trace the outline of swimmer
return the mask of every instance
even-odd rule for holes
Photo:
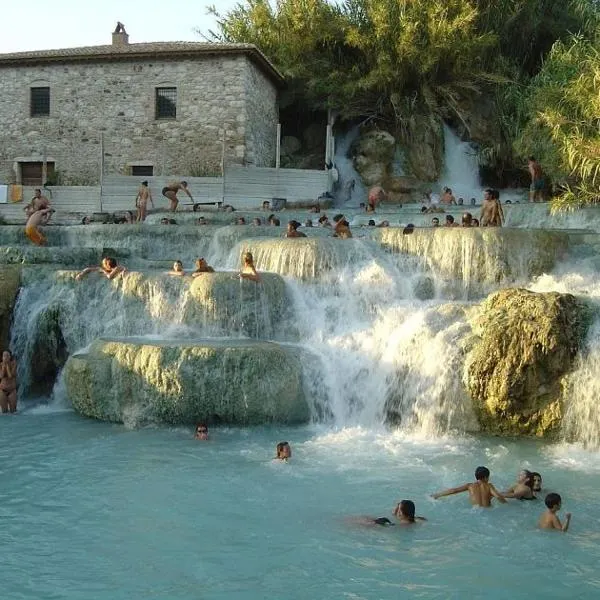
[[[440,222],[438,217],[434,217],[433,219],[432,217],[431,223],[432,227],[434,227],[435,228],[440,226]]]
[[[252,225],[257,226],[261,226],[262,224],[262,220],[258,217],[254,217],[252,221]]]
[[[16,413],[17,409],[17,364],[10,350],[5,350],[2,354],[2,359],[0,363],[0,409],[2,413]]]
[[[349,226],[349,222],[345,219],[343,214],[337,214],[333,219],[335,224],[334,229],[334,237],[337,237],[341,239],[348,239],[352,238],[352,234]]]
[[[169,275],[174,276],[185,276],[185,270],[184,272],[182,261],[178,260],[174,262],[172,270],[168,272]]]
[[[561,509],[562,501],[561,496],[556,493],[549,493],[545,499],[545,503],[548,510],[545,511],[540,518],[538,526],[542,529],[550,529],[559,530],[566,533],[568,530],[571,518],[571,513],[565,513],[565,522],[563,525],[557,515],[558,511]]]
[[[203,258],[198,258],[195,263],[196,269],[192,274],[192,277],[197,277],[205,273],[215,273],[215,269],[208,265],[207,261]]]
[[[39,231],[38,227],[47,223],[54,209],[46,208],[45,209],[41,209],[31,214],[26,224],[25,231],[25,235],[35,244],[39,246],[45,245],[47,240],[43,234]]]
[[[296,231],[301,224],[294,220],[288,221],[287,230],[285,236],[287,238],[295,238],[308,237],[302,232]]]
[[[196,426],[194,438],[197,440],[204,440],[202,441],[208,440],[208,430],[207,426],[203,423],[198,423]]]
[[[149,200],[152,205],[152,208],[154,208],[153,200],[151,192],[148,186],[148,181],[142,181],[137,193],[135,201],[135,205],[137,213],[136,216],[136,222],[141,222],[145,221],[147,214],[147,204]]]
[[[459,226],[455,221],[454,217],[451,215],[447,215],[446,214],[444,227],[457,227]]]
[[[536,498],[533,492],[533,474],[527,470],[523,470],[518,473],[517,483],[509,488],[507,491],[501,494],[506,498],[513,498],[523,500],[535,500]]]
[[[83,277],[92,272],[99,272],[106,276],[110,280],[114,279],[118,275],[125,272],[125,268],[118,265],[116,259],[109,257],[103,258],[100,266],[88,267],[76,275],[76,280],[81,280]]]
[[[196,224],[199,225],[208,225],[209,223],[207,219],[203,216],[201,216],[196,220]]]
[[[328,218],[326,214],[323,214],[320,218],[319,216],[318,222],[320,227],[331,227],[331,225]]]
[[[533,482],[533,486],[532,488],[534,492],[538,492],[542,491],[542,476],[537,472],[532,472]]]
[[[268,211],[271,209],[269,201],[263,201],[262,206],[262,210],[264,211]]]
[[[245,279],[253,281],[258,282],[260,281],[260,277],[255,268],[252,253],[246,252],[243,256],[243,265],[239,275],[240,279]]]
[[[276,445],[276,456],[274,460],[278,460],[287,462],[291,457],[292,454],[290,444],[286,441],[280,442]]]
[[[410,223],[403,228],[403,235],[407,235],[415,233],[414,232],[415,227],[414,224]]]
[[[465,492],[469,492],[471,504],[475,506],[486,507],[490,507],[492,498],[493,497],[497,498],[499,502],[506,503],[506,500],[502,494],[498,492],[494,486],[489,482],[490,472],[486,467],[480,466],[475,471],[475,477],[476,481],[472,483],[468,483],[458,487],[449,489],[432,495],[433,499]]]
[[[83,225],[87,225],[92,223],[91,218],[88,216],[84,216],[81,221],[82,226]]]
[[[236,219],[236,225],[246,225],[246,221],[244,217],[242,216],[241,216]]]
[[[193,203],[193,198],[189,190],[187,181],[181,181],[172,183],[162,189],[162,195],[166,197],[169,201],[169,206],[171,211],[174,212],[177,210],[178,202],[177,194],[180,190],[184,192],[190,199]]]
[[[397,504],[393,511],[394,516],[398,518],[400,525],[408,525],[415,524],[416,520],[422,521],[426,521],[425,517],[415,516],[416,508],[414,502],[410,500],[403,500]]]
[[[461,222],[462,226],[463,227],[472,227],[473,225],[473,218],[471,213],[467,212],[465,212],[462,216]]]

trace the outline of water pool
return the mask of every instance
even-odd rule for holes
[[[210,442],[195,442],[189,429],[152,428],[137,430],[85,420],[70,413],[35,409],[0,418],[0,517],[3,554],[1,598],[13,600],[28,599],[272,599],[522,598],[597,598],[600,593],[600,539],[599,522],[600,456],[573,448],[533,442],[470,437],[423,440],[384,430],[346,429],[337,431],[323,427],[233,429],[214,429]],[[487,464],[499,489],[511,484],[521,466],[542,472],[546,491],[557,491],[563,495],[563,511],[573,512],[570,533],[539,532],[535,526],[544,502],[517,502],[487,510],[471,508],[465,495],[432,501],[430,492],[472,480],[472,472],[478,464]],[[358,515],[389,516],[393,505],[402,498],[411,498],[429,522],[410,528],[363,528],[349,521]],[[290,440],[294,454],[289,464],[271,462],[277,440]]]

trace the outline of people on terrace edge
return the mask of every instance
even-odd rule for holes
[[[241,279],[245,279],[253,281],[258,282],[260,281],[260,277],[255,268],[254,263],[253,256],[251,252],[246,252],[243,256],[243,264],[239,276]]]
[[[189,190],[187,181],[181,181],[179,182],[174,182],[163,188],[161,193],[169,200],[169,207],[172,212],[174,212],[177,210],[178,202],[177,193],[181,190],[193,201],[193,197]]]
[[[86,268],[76,275],[76,279],[80,280],[84,277],[93,272],[99,272],[104,275],[110,280],[114,279],[118,275],[124,272],[125,268],[118,265],[116,259],[112,257],[106,257],[102,259],[100,266],[91,266]]]
[[[25,235],[35,244],[39,246],[45,245],[47,240],[38,228],[41,225],[46,225],[53,211],[50,207],[35,211],[28,218],[25,228]]]
[[[530,156],[528,160],[528,169],[531,176],[531,181],[529,197],[530,202],[540,202],[544,200],[543,195],[545,183],[541,166],[534,156]]]
[[[147,204],[149,199],[153,209],[154,207],[151,191],[148,186],[148,181],[142,181],[137,193],[135,201],[136,211],[136,222],[141,222],[145,221],[147,214]]]
[[[15,413],[17,410],[17,364],[10,350],[5,350],[2,354],[2,359],[0,363],[0,409],[2,413]]]
[[[451,488],[432,495],[433,499],[465,492],[469,493],[471,504],[482,507],[490,507],[492,498],[495,497],[500,503],[506,503],[504,496],[489,482],[490,472],[486,467],[480,466],[475,471],[475,482],[464,484],[455,488]]]

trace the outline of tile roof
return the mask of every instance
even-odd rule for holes
[[[0,67],[7,66],[37,64],[58,62],[62,63],[86,61],[106,61],[148,58],[171,58],[210,55],[245,54],[279,86],[284,84],[283,76],[257,47],[251,44],[242,44],[199,42],[180,42],[158,42],[93,46],[0,54]]]

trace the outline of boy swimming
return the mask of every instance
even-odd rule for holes
[[[545,503],[548,510],[545,511],[540,518],[539,523],[539,527],[542,529],[552,529],[559,530],[566,533],[568,530],[571,518],[571,513],[565,513],[565,522],[563,525],[557,515],[558,512],[561,508],[562,500],[560,495],[556,493],[549,493],[545,499]]]
[[[468,491],[470,499],[472,505],[483,507],[490,507],[492,498],[493,497],[497,498],[499,502],[506,503],[506,500],[502,494],[498,492],[494,486],[489,482],[490,472],[485,466],[478,466],[475,471],[475,477],[476,481],[472,483],[468,483],[458,487],[449,489],[432,495],[434,499],[450,495],[452,495]]]

